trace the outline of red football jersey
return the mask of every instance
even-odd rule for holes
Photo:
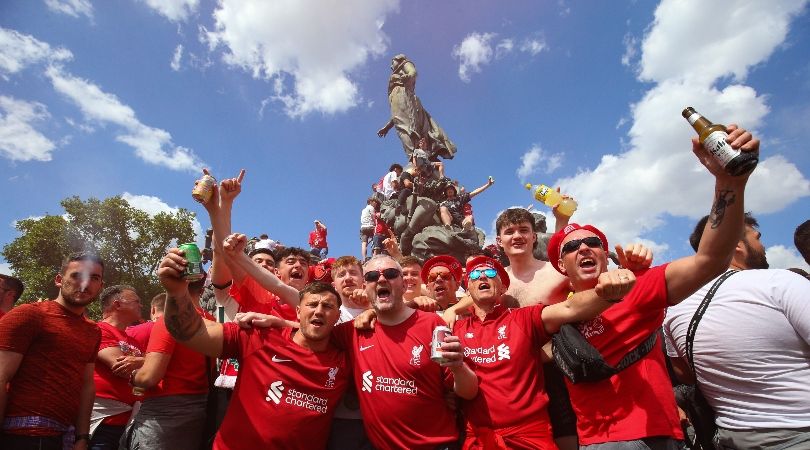
[[[573,408],[578,418],[577,425],[581,445],[615,441],[633,440],[654,436],[668,436],[678,439],[683,438],[673,392],[662,350],[654,348],[647,355],[621,372],[606,380],[573,384],[566,379]],[[623,356],[641,343],[654,331],[661,327],[667,305],[667,295],[665,275],[666,264],[636,273],[637,280],[632,290],[625,296],[623,301],[609,308],[596,318],[579,325],[580,331],[611,365],[616,365]]]
[[[523,424],[529,421],[548,421],[547,408],[548,400],[542,371],[541,348],[550,339],[544,330],[541,315],[544,305],[530,306],[512,310],[499,305],[482,321],[475,315],[457,321],[454,326],[453,334],[459,337],[464,346],[465,361],[479,376],[479,394],[473,399],[462,403],[465,416],[473,426],[499,428]]]
[[[229,291],[229,295],[237,301],[240,305],[239,312],[256,312],[273,315],[289,320],[297,321],[297,316],[294,307],[280,301],[279,297],[268,291],[252,278],[246,275],[241,281],[234,281]]]
[[[96,389],[96,397],[117,400],[131,405],[141,398],[132,395],[132,387],[128,384],[128,379],[116,376],[104,362],[97,360],[95,365],[94,378]],[[101,332],[101,340],[99,351],[112,347],[118,347],[125,356],[143,356],[143,352],[136,340],[120,330],[106,322],[101,321],[97,323]],[[131,412],[126,412],[113,416],[107,417],[103,423],[110,425],[126,425]]]
[[[292,328],[241,329],[234,323],[226,323],[224,327],[223,358],[236,357],[240,363],[239,377],[224,420],[215,438],[214,449],[229,450],[267,448],[304,449],[325,449],[334,412],[348,384],[350,368],[344,352],[331,345],[327,351],[315,353],[294,343],[292,339]]]
[[[399,325],[385,326],[377,322],[374,330],[356,330],[352,321],[337,326],[333,334],[339,346],[346,349],[352,364],[365,429],[371,443],[378,449],[410,449],[433,448],[439,444],[451,442],[458,439],[454,412],[448,408],[444,394],[452,389],[453,379],[450,370],[441,367],[430,359],[432,332],[437,325],[447,326],[437,314],[414,311],[413,315]]]

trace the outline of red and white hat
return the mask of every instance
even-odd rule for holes
[[[560,258],[561,245],[566,236],[577,230],[582,229],[592,232],[602,241],[604,250],[608,252],[608,242],[606,237],[603,232],[591,225],[587,225],[581,226],[576,223],[570,223],[561,230],[557,232],[550,238],[547,249],[549,261],[556,270],[562,274],[564,274],[557,264]]]
[[[428,283],[428,276],[432,268],[438,266],[447,268],[453,276],[457,283],[461,284],[462,274],[462,267],[457,259],[449,255],[437,255],[427,260],[424,264],[421,271],[421,278],[424,283]]]
[[[481,255],[483,256],[478,256],[469,261],[466,266],[466,276],[465,281],[469,283],[469,273],[474,270],[491,268],[496,270],[500,279],[504,289],[509,289],[510,281],[508,274],[500,263],[496,259]]]

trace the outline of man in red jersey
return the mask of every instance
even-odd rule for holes
[[[453,332],[460,338],[465,350],[465,360],[475,372],[480,381],[478,397],[461,403],[469,426],[464,449],[556,449],[547,409],[548,398],[544,385],[541,356],[541,348],[559,328],[562,324],[591,319],[614,303],[630,290],[635,279],[631,271],[624,269],[603,273],[594,289],[581,292],[562,302],[548,306],[541,304],[514,309],[503,305],[504,295],[510,284],[509,275],[498,262],[486,256],[477,256],[467,263],[467,286],[473,300],[474,315],[456,321]]]
[[[348,383],[349,368],[344,353],[332,345],[330,338],[332,330],[339,317],[340,297],[331,285],[315,282],[301,290],[298,311],[299,329],[289,328],[242,329],[234,322],[223,324],[201,319],[195,312],[194,301],[181,277],[186,261],[179,250],[173,248],[160,264],[158,274],[169,295],[166,303],[165,316],[170,331],[183,345],[212,357],[236,357],[240,363],[240,375],[227,413],[214,442],[214,449],[247,449],[266,448],[321,449],[325,447],[334,410]],[[231,238],[225,248],[235,254],[242,253],[247,239],[242,234],[240,239]],[[250,269],[249,276],[266,276],[267,272],[255,265]]]
[[[127,431],[123,446],[132,450],[143,448],[161,450],[196,450],[204,438],[207,399],[211,374],[212,362],[202,355],[177,342],[168,331],[169,324],[165,315],[156,320],[150,334],[143,366],[131,372],[130,383],[135,387],[145,390],[145,398],[133,421],[131,429]],[[204,279],[189,284],[187,290],[194,300],[193,313],[210,320],[214,318],[198,306],[204,286]]]
[[[0,320],[0,388],[0,418],[2,422],[0,448],[11,450],[33,448],[46,449],[59,449],[76,439],[75,449],[85,449],[89,440],[89,420],[95,394],[93,373],[100,340],[99,326],[84,317],[85,308],[94,301],[103,286],[103,261],[93,254],[83,252],[70,255],[63,264],[54,281],[60,292],[55,300],[22,305],[12,310]]]
[[[94,373],[96,393],[91,420],[91,447],[109,449],[117,448],[122,434],[130,417],[133,404],[140,399],[133,394],[128,379],[132,371],[142,366],[144,360],[143,355],[146,346],[141,346],[136,339],[126,333],[127,327],[141,319],[141,301],[134,287],[123,285],[116,285],[104,289],[99,297],[102,307],[103,319],[97,323],[101,331],[101,341]]]
[[[326,226],[318,220],[314,220],[315,229],[309,233],[309,237],[308,241],[311,253],[318,257],[319,261],[325,259],[328,254],[328,250],[327,235],[328,231]]]
[[[24,287],[23,283],[18,278],[0,273],[0,318],[11,310],[14,305],[23,293]]]
[[[749,174],[730,177],[704,147],[693,138],[692,151],[715,178],[715,197],[707,225],[696,254],[665,264],[636,272],[637,283],[622,302],[594,319],[578,325],[581,333],[601,354],[607,363],[614,366],[627,354],[646,342],[662,325],[666,307],[679,303],[728,268],[735,247],[743,234],[744,192]],[[578,418],[577,425],[582,448],[590,450],[625,449],[676,449],[683,438],[670,381],[662,351],[650,351],[638,361],[614,375],[600,381],[568,383],[571,401]],[[607,266],[607,243],[604,234],[594,227],[570,224],[553,235],[548,245],[549,261],[556,261],[555,268],[569,279],[574,292],[592,289]],[[758,152],[760,142],[743,129],[730,124],[726,141],[735,149]]]
[[[357,330],[351,322],[336,327],[333,335],[339,346],[347,350],[353,369],[355,385],[358,392],[365,430],[372,444],[378,449],[457,449],[459,436],[454,415],[445,401],[445,393],[452,389],[460,397],[471,400],[478,392],[478,382],[475,375],[463,361],[463,350],[456,336],[448,336],[442,345],[444,357],[448,361],[440,365],[430,359],[432,334],[435,327],[446,325],[439,315],[409,308],[403,301],[403,283],[401,266],[389,256],[377,255],[367,262],[364,268],[365,291],[376,313],[377,323],[373,330]]]

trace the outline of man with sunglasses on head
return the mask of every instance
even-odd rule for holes
[[[445,323],[438,315],[409,308],[403,301],[403,286],[402,269],[396,261],[388,256],[379,255],[372,258],[364,267],[365,290],[378,319],[373,329],[359,330],[351,323],[342,324],[335,328],[333,336],[338,345],[346,350],[352,365],[366,431],[372,444],[379,449],[409,448],[414,449],[458,449],[459,434],[455,421],[455,415],[445,401],[445,392],[451,389],[461,398],[471,399],[478,393],[478,382],[476,376],[463,360],[463,349],[457,337],[451,335],[445,338],[442,348],[446,362],[439,364],[431,360],[431,343],[433,330]]]
[[[601,355],[608,364],[615,367],[629,352],[636,352],[638,360],[616,374],[598,381],[568,382],[571,401],[577,416],[577,427],[582,448],[587,450],[638,449],[677,449],[683,436],[663,352],[653,350],[646,353],[637,350],[655,348],[661,343],[650,346],[662,324],[666,308],[679,303],[728,268],[735,247],[743,232],[744,191],[750,173],[739,176],[728,175],[708,151],[694,138],[692,144],[693,151],[715,179],[714,201],[705,230],[696,254],[665,264],[636,272],[636,284],[623,300],[594,319],[577,325],[581,334]],[[550,261],[556,262],[554,267],[569,279],[573,291],[578,293],[593,288],[607,268],[608,241],[601,231],[590,225],[569,224],[550,238],[548,250]],[[726,140],[735,150],[758,152],[759,141],[745,130],[730,124]]]
[[[542,368],[542,347],[563,324],[592,319],[623,297],[632,287],[636,277],[628,269],[619,269],[601,274],[594,288],[573,295],[563,302],[548,306],[540,304],[521,308],[510,308],[503,303],[504,295],[510,284],[509,276],[499,262],[486,256],[477,256],[467,263],[467,286],[473,301],[474,315],[456,321],[453,332],[460,338],[465,350],[465,360],[475,372],[480,381],[479,393],[474,399],[463,401],[462,406],[468,425],[465,449],[515,448],[520,449],[556,449],[547,409],[548,403]]]

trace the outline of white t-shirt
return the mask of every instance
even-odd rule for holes
[[[810,281],[788,270],[745,270],[730,277],[719,288],[698,325],[694,341],[694,362],[701,391],[715,411],[717,425],[729,429],[779,428],[786,429],[810,427]],[[695,311],[714,282],[713,280],[678,305],[668,308],[663,325],[668,355],[686,360],[686,332]]]
[[[392,184],[393,180],[398,180],[398,176],[395,171],[391,171],[384,176],[382,186],[383,191],[382,192],[387,200],[394,192],[394,188]]]
[[[362,210],[360,220],[360,224],[361,228],[373,228],[375,224],[374,221],[374,207],[369,204]]]

